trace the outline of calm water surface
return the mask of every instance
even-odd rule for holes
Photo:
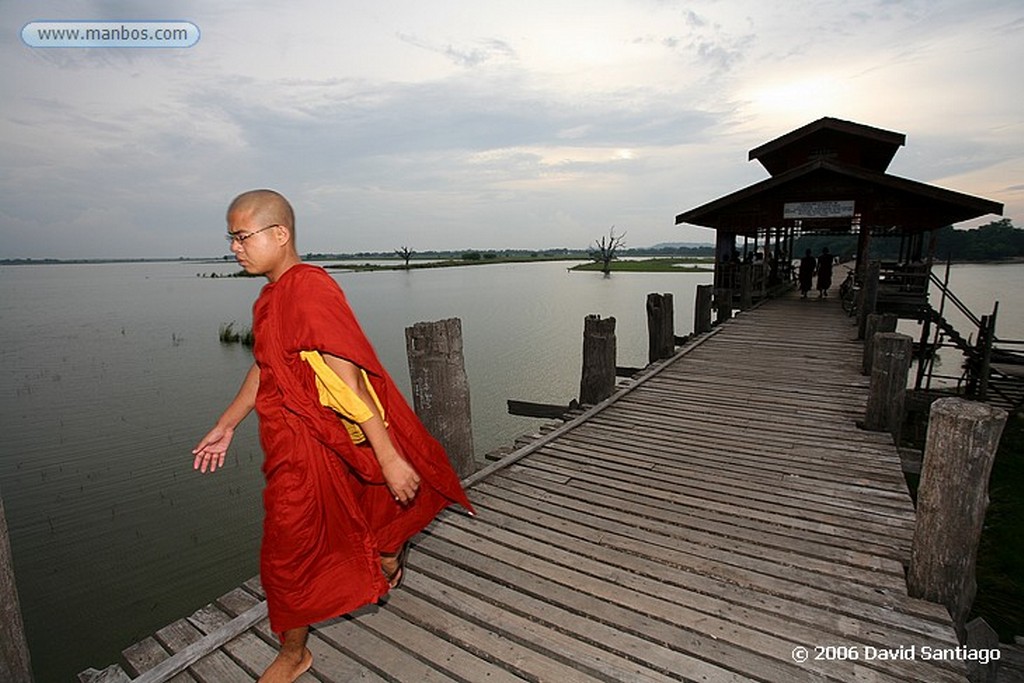
[[[25,266],[0,267],[0,350],[3,378],[0,394],[0,485],[10,527],[17,579],[38,681],[70,680],[77,671],[118,661],[120,650],[215,598],[256,573],[261,520],[259,454],[254,418],[238,430],[226,467],[214,475],[199,476],[192,471],[190,450],[233,396],[252,358],[246,349],[219,344],[218,326],[231,320],[247,326],[263,279],[195,277],[200,272],[234,273],[236,266],[220,262]],[[419,321],[462,318],[477,451],[479,455],[537,427],[537,422],[505,414],[507,398],[566,403],[578,394],[583,318],[591,312],[618,318],[619,365],[644,365],[647,351],[645,300],[648,292],[673,292],[678,334],[691,330],[694,286],[711,280],[710,274],[625,274],[608,278],[593,273],[569,273],[564,262],[411,271],[335,274],[380,356],[408,396],[403,329]]]
[[[238,431],[225,470],[203,477],[192,472],[190,450],[233,396],[252,358],[244,348],[219,344],[217,333],[222,322],[250,323],[250,308],[264,280],[197,278],[197,272],[234,273],[234,265],[220,262],[0,267],[0,349],[3,379],[0,395],[0,483],[11,532],[17,578],[38,682],[71,680],[77,671],[118,661],[120,649],[200,607],[255,574],[261,522],[259,452],[252,418]],[[647,351],[645,300],[648,292],[673,292],[678,335],[691,331],[694,286],[710,282],[711,274],[569,274],[565,262],[482,266],[418,271],[335,274],[382,359],[408,396],[403,329],[419,321],[461,317],[478,455],[536,428],[537,422],[505,414],[506,398],[565,403],[578,394],[583,317],[591,312],[618,318],[618,365],[644,365]],[[1001,299],[998,334],[1024,340],[1024,265],[954,266],[951,277],[954,290],[979,316]]]

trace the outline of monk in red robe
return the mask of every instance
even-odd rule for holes
[[[253,308],[254,362],[238,393],[212,429],[194,449],[194,468],[204,473],[222,467],[235,428],[255,407],[264,455],[264,529],[260,564],[271,626],[283,641],[279,655],[259,680],[268,683],[294,680],[312,665],[312,654],[306,646],[309,626],[377,601],[402,581],[405,544],[451,502],[473,511],[443,448],[427,432],[380,363],[336,283],[323,269],[301,263],[296,247],[294,212],[284,196],[266,189],[240,194],[230,205],[227,215],[228,238],[237,260],[248,273],[262,275],[268,280]],[[336,404],[328,400],[331,395],[342,397]]]

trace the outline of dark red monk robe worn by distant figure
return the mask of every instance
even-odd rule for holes
[[[456,502],[472,513],[472,508],[441,445],[427,432],[380,363],[351,310],[338,284],[322,268],[301,264],[290,268],[275,282],[265,285],[253,308],[254,355],[260,371],[256,408],[264,457],[264,532],[261,553],[261,581],[266,592],[271,627],[277,634],[344,614],[377,600],[390,590],[381,568],[379,552],[395,553],[405,541],[425,527],[444,507]],[[299,357],[300,351],[314,351],[343,358],[364,369],[382,405],[393,443],[421,476],[420,490],[411,504],[403,507],[393,500],[370,445],[355,445],[336,413],[320,404],[313,369]]]

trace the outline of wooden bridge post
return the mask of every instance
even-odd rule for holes
[[[733,290],[729,288],[716,287],[714,291],[714,301],[716,312],[716,322],[722,323],[732,318],[732,312]]]
[[[750,309],[753,305],[753,264],[742,264],[739,271],[740,277],[740,309],[744,311]]]
[[[655,361],[671,357],[675,349],[673,294],[669,293],[660,294],[656,293],[649,293],[646,304],[649,338],[649,362],[653,363]]]
[[[982,316],[982,325],[980,329],[978,342],[980,349],[978,388],[978,398],[983,401],[987,399],[988,389],[991,371],[991,359],[995,334],[995,326],[999,303],[996,301],[991,316]]]
[[[936,400],[931,406],[922,472],[918,491],[916,520],[907,581],[909,595],[946,605],[953,620],[961,643],[966,641],[965,623],[976,593],[975,571],[976,556],[988,501],[988,483],[1000,438],[1007,419],[1006,411],[981,403],[954,398]]]
[[[913,344],[912,339],[906,335],[895,333],[879,333],[874,336],[874,352],[868,400],[863,428],[873,431],[889,431],[893,436],[895,443],[899,444],[899,436],[904,416],[905,397]]]
[[[871,376],[871,369],[873,361],[874,343],[874,337],[876,333],[890,333],[896,331],[897,323],[897,317],[893,314],[882,314],[872,313],[867,316],[865,331],[862,364],[862,375]]]
[[[603,319],[598,315],[587,315],[584,322],[583,361],[579,403],[586,405],[594,405],[609,397],[614,392],[616,373],[616,350],[615,317]]]
[[[464,359],[461,320],[456,318],[434,322],[419,322],[405,330],[407,352],[415,411],[428,430],[445,448],[457,473],[463,478],[475,471],[469,388]]]
[[[701,334],[710,331],[711,327],[711,320],[712,298],[714,290],[714,285],[697,285],[695,299],[693,331],[694,334]]]
[[[867,316],[876,312],[880,278],[881,262],[875,261],[868,264],[863,287],[860,293],[861,300],[858,304],[858,339],[866,339],[866,324]]]
[[[931,334],[932,319],[931,314],[934,309],[928,308],[929,313],[925,315],[921,325],[921,332],[918,344],[917,371],[917,375],[915,383],[915,389],[921,389],[925,377],[929,372],[929,367],[935,357],[929,355],[935,353],[935,348],[930,348],[929,341]]]
[[[0,681],[15,683],[31,683],[33,679],[29,654],[15,581],[8,529],[2,498],[0,496]]]

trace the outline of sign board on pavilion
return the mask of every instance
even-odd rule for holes
[[[855,202],[851,200],[835,201],[795,202],[788,202],[784,204],[784,219],[844,218],[854,216]]]

